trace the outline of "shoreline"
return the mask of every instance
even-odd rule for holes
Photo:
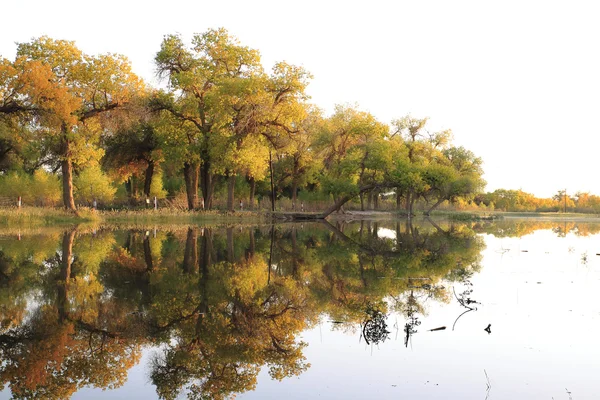
[[[197,223],[237,224],[260,223],[275,221],[283,222],[302,221],[319,221],[318,213],[304,213],[281,211],[274,212],[268,211],[237,211],[229,212],[216,210],[204,211],[192,211],[173,209],[108,211],[83,208],[78,210],[78,215],[63,209],[28,207],[18,209],[14,208],[0,209],[0,229],[13,227],[46,226],[66,226],[76,224],[116,224],[159,223],[174,224]],[[448,219],[465,222],[482,220],[491,221],[506,219],[523,219],[557,221],[577,221],[600,222],[600,214],[565,213],[458,211],[435,211],[429,217],[422,213],[418,213],[410,219]],[[378,219],[395,219],[404,220],[409,219],[405,213],[396,211],[370,211],[349,210],[342,213],[331,214],[328,219],[336,221],[343,220]]]

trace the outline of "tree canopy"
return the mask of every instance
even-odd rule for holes
[[[167,87],[160,89],[149,88],[135,74],[125,56],[113,54],[87,55],[72,42],[43,36],[17,45],[15,60],[2,59],[0,63],[0,172],[16,171],[31,175],[40,168],[55,173],[61,178],[63,203],[66,208],[76,210],[75,201],[89,205],[92,183],[80,184],[74,195],[74,182],[90,181],[90,170],[101,176],[105,203],[124,185],[130,204],[136,204],[141,194],[147,198],[166,189],[172,199],[184,191],[188,209],[213,208],[216,194],[222,200],[219,206],[233,212],[238,199],[254,208],[256,192],[261,197],[288,198],[297,210],[299,195],[334,201],[333,210],[341,208],[344,202],[360,193],[361,209],[376,207],[381,196],[395,192],[398,208],[403,198],[407,214],[412,214],[415,201],[422,201],[432,210],[443,202],[469,201],[484,188],[482,161],[467,149],[451,146],[452,131],[429,132],[426,118],[416,118],[409,115],[393,120],[389,125],[355,105],[337,105],[329,117],[311,103],[306,91],[312,76],[305,68],[278,61],[269,70],[262,65],[259,51],[244,45],[221,27],[193,35],[189,43],[179,34],[165,35],[155,57],[156,70]]]

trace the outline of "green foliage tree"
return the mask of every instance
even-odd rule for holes
[[[179,35],[166,35],[155,58],[160,75],[168,79],[171,91],[155,96],[153,104],[155,109],[169,112],[178,129],[168,129],[168,143],[173,146],[186,146],[181,158],[188,196],[188,205],[190,209],[196,208],[199,171],[202,178],[201,184],[205,207],[211,208],[214,189],[215,165],[214,150],[227,120],[228,113],[220,103],[224,100],[220,93],[224,85],[232,80],[248,77],[261,72],[260,59],[257,51],[241,45],[222,28],[195,35],[192,40],[192,47],[188,49]],[[181,94],[175,98],[175,93]]]
[[[27,43],[19,43],[17,47],[17,57],[13,63],[3,62],[2,82],[4,103],[0,111],[6,114],[22,115],[35,125],[36,131],[48,145],[48,149],[60,166],[63,178],[63,201],[67,209],[75,210],[72,181],[73,177],[73,167],[84,166],[91,160],[99,160],[102,154],[97,145],[100,132],[108,123],[107,115],[113,115],[116,110],[123,108],[142,87],[142,83],[131,70],[129,62],[122,56],[112,55],[89,56],[82,53],[73,42],[52,39],[44,36]]]
[[[114,197],[116,190],[110,179],[101,169],[99,165],[93,164],[80,171],[75,177],[73,182],[75,189],[75,198],[79,201],[85,203],[89,206],[93,205],[94,200],[103,203],[109,203]]]

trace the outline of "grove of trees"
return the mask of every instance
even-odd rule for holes
[[[492,210],[516,212],[568,212],[591,213],[600,213],[600,196],[584,192],[577,192],[573,194],[569,194],[566,190],[559,190],[555,195],[550,198],[539,198],[529,193],[519,190],[511,190],[499,189],[492,192],[476,195],[474,199],[475,204],[488,210]]]
[[[154,65],[166,88],[151,88],[135,75],[127,58],[115,54],[87,55],[72,42],[42,37],[18,44],[15,60],[0,59],[0,185],[8,187],[3,196],[20,196],[33,205],[53,205],[61,198],[65,209],[76,210],[76,203],[90,205],[93,200],[109,206],[120,192],[132,205],[149,197],[172,198],[184,193],[187,209],[214,208],[216,195],[223,197],[222,207],[232,211],[240,200],[253,210],[257,197],[268,198],[289,198],[293,209],[302,210],[304,199],[318,199],[332,205],[327,212],[340,209],[347,200],[359,196],[361,210],[376,208],[382,195],[395,197],[397,208],[413,213],[415,202],[423,202],[427,213],[444,202],[469,201],[484,188],[482,160],[466,148],[452,146],[452,131],[431,132],[427,127],[427,118],[401,117],[387,124],[353,105],[337,105],[330,116],[310,102],[306,90],[312,75],[301,67],[278,61],[269,71],[264,69],[258,51],[243,45],[223,29],[211,29],[186,41],[179,35],[166,35],[156,53]]]

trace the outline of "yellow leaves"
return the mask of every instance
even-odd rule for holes
[[[267,267],[266,263],[261,258],[255,257],[248,261],[235,265],[235,273],[232,274],[232,278],[228,282],[228,289],[231,295],[239,296],[242,300],[247,301],[254,298],[256,292],[263,288],[266,282],[265,278]]]
[[[76,189],[75,194],[76,198],[80,201],[86,202],[91,205],[94,200],[106,203],[110,202],[115,197],[116,189],[112,184],[110,180],[97,164],[94,164],[82,170],[75,178],[73,183]]]
[[[111,54],[95,56],[84,55],[71,41],[55,40],[44,36],[27,43],[19,43],[17,51],[17,57],[13,63],[3,60],[0,66],[0,101],[5,100],[8,95],[14,100],[18,98],[26,109],[35,113],[43,126],[51,130],[62,134],[73,129],[77,125],[80,132],[87,130],[99,133],[98,126],[81,127],[80,123],[122,106],[145,88],[142,81],[133,73],[129,62],[125,57]]]
[[[121,267],[123,267],[133,271],[142,271],[146,269],[144,262],[144,260],[134,257],[125,249],[121,248],[115,250],[111,257],[113,261]]]
[[[92,322],[98,318],[99,311],[98,306],[99,297],[103,293],[104,289],[102,285],[97,279],[95,274],[89,274],[85,276],[79,276],[73,279],[68,283],[70,298],[71,312],[71,316],[86,322]]]
[[[130,62],[123,55],[104,54],[96,56],[86,56],[85,73],[85,79],[81,79],[87,84],[82,89],[81,96],[86,108],[93,109],[103,109],[109,107],[114,104],[124,104],[132,100],[135,95],[144,91],[145,87],[142,81],[132,72]]]

